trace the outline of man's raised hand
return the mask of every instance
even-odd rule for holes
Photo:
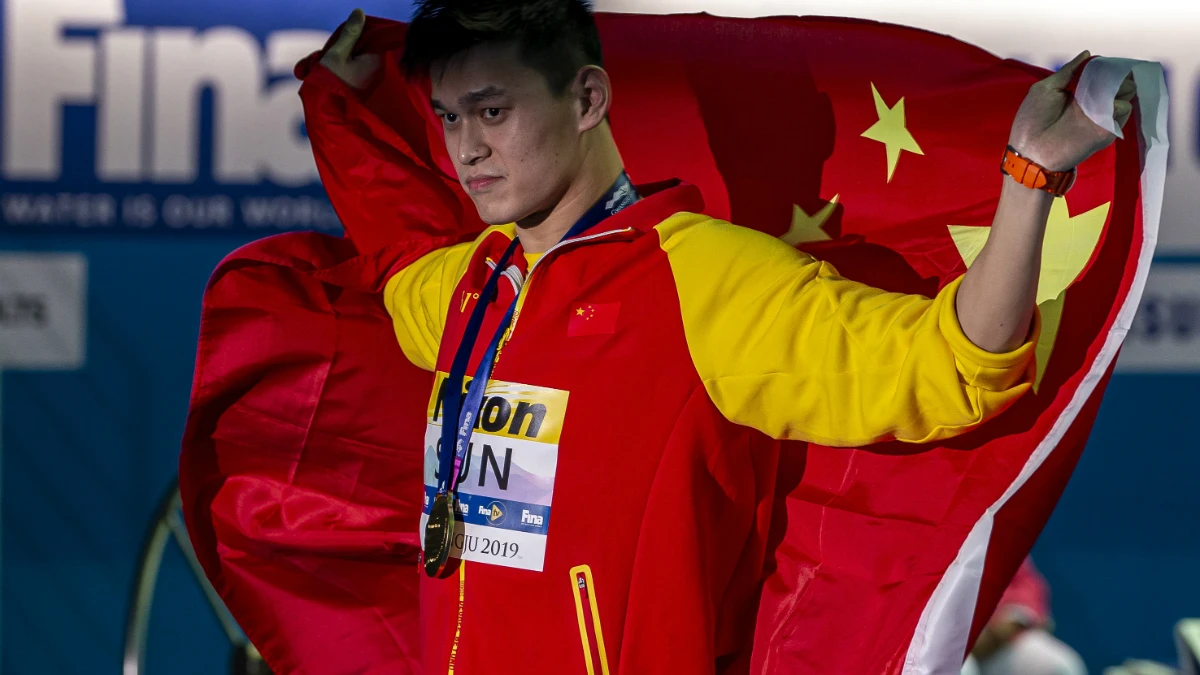
[[[1076,72],[1091,55],[1086,50],[1055,73],[1033,85],[1015,117],[1009,143],[1019,152],[1050,170],[1065,170],[1073,168],[1095,153],[1111,144],[1116,137],[1089,119],[1067,89]],[[1123,127],[1132,113],[1132,100],[1137,93],[1132,79],[1127,79],[1121,86],[1114,101],[1113,116],[1118,128]]]
[[[355,9],[342,25],[337,39],[328,49],[319,62],[349,85],[356,88],[363,88],[368,84],[380,68],[381,60],[378,54],[366,54],[354,55],[353,50],[362,34],[365,23],[365,13],[360,9]]]

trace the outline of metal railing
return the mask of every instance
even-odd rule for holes
[[[257,651],[249,641],[207,578],[194,552],[184,524],[177,481],[172,481],[156,510],[145,537],[128,613],[123,664],[123,675],[146,675],[145,654],[152,607],[159,573],[167,546],[173,541],[182,553],[211,608],[233,647],[230,670],[237,675],[268,672]]]

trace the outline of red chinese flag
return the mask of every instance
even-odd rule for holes
[[[189,530],[206,573],[277,673],[415,673],[417,636],[415,588],[423,415],[431,379],[404,361],[377,293],[387,274],[424,252],[483,228],[455,178],[423,86],[406,82],[396,65],[405,26],[372,19],[359,46],[386,55],[384,73],[369,94],[359,97],[311,59],[299,65],[308,129],[326,187],[351,241],[310,234],[283,235],[248,246],[220,265],[206,293],[191,411],[181,459],[181,484]],[[1117,352],[1133,317],[1153,252],[1165,169],[1166,97],[1158,65],[1099,59],[1088,62],[1076,98],[1093,119],[1105,121],[1118,83],[1132,70],[1141,90],[1138,110],[1121,140],[1080,167],[1078,184],[1051,212],[1039,297],[1043,321],[1038,387],[995,421],[952,441],[920,446],[889,443],[852,450],[789,443],[780,470],[773,534],[758,617],[726,617],[756,627],[754,645],[721,672],[900,675],[957,672],[968,646],[1044,525],[1083,447]],[[967,269],[986,240],[1002,182],[997,167],[1014,112],[1031,84],[1047,74],[937,34],[851,20],[600,15],[600,25],[615,91],[612,126],[635,183],[679,177],[702,188],[709,214],[775,235],[836,264],[844,275],[892,290],[932,294]],[[612,332],[620,308],[599,302],[582,304],[568,323],[572,336]]]

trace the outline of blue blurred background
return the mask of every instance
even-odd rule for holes
[[[38,70],[39,31],[54,29],[55,39],[99,53],[105,34],[122,36],[149,62],[153,37],[168,26],[201,32],[219,26],[236,27],[229,45],[253,45],[260,109],[238,109],[294,121],[292,128],[255,152],[304,149],[293,80],[270,62],[270,35],[289,30],[282,54],[316,47],[350,10],[350,4],[303,0],[2,0],[6,149],[21,135],[20,157],[6,152],[1,185],[0,253],[73,252],[86,258],[86,299],[82,358],[30,366],[11,362],[0,377],[0,669],[13,674],[115,672],[121,660],[125,615],[141,542],[156,502],[174,475],[191,380],[201,293],[210,272],[222,257],[244,242],[282,230],[307,227],[336,228],[311,166],[294,154],[285,161],[229,158],[231,144],[256,135],[251,126],[220,141],[220,130],[239,123],[210,88],[197,88],[200,132],[194,149],[181,157],[155,147],[157,137],[126,157],[114,149],[122,124],[110,120],[114,141],[101,140],[102,108],[131,91],[105,79],[103,58],[82,65],[86,92],[56,94],[44,111],[63,111],[61,124],[38,113],[13,121],[15,106],[37,106],[35,88],[79,86],[62,73]],[[1176,213],[1197,212],[1171,201],[1163,228],[1173,228],[1157,269],[1176,271],[1170,284],[1151,284],[1152,322],[1142,321],[1130,340],[1137,357],[1114,377],[1085,455],[1033,556],[1051,585],[1058,634],[1082,654],[1093,673],[1134,656],[1174,663],[1173,624],[1182,617],[1200,614],[1199,455],[1192,440],[1194,407],[1200,398],[1200,345],[1196,341],[1200,285],[1177,281],[1200,278],[1200,233]],[[199,674],[225,671],[229,645],[178,552],[170,550],[158,586],[150,630],[149,673]],[[1192,121],[1197,98],[1176,96],[1173,171],[1189,182],[1198,139]],[[1130,54],[1166,61],[1174,82],[1195,80],[1200,48],[1189,54]],[[1035,56],[1022,45],[984,45],[1051,65],[1074,47],[1065,43]],[[55,162],[38,165],[36,133],[28,126],[37,122],[63,137],[47,142]],[[409,2],[360,2],[369,13],[405,18]],[[839,13],[836,3],[791,3],[790,13]],[[638,11],[695,9],[706,4],[638,2]],[[967,17],[958,17],[968,35],[977,28]],[[137,94],[151,101],[155,84]],[[185,86],[169,96],[191,96]],[[246,211],[258,199],[258,215]]]

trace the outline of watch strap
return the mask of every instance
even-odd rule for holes
[[[1056,196],[1063,196],[1074,184],[1076,177],[1076,170],[1072,169],[1065,171],[1051,171],[1022,155],[1010,145],[1006,149],[1001,164],[1001,171],[1026,187],[1044,191]]]

